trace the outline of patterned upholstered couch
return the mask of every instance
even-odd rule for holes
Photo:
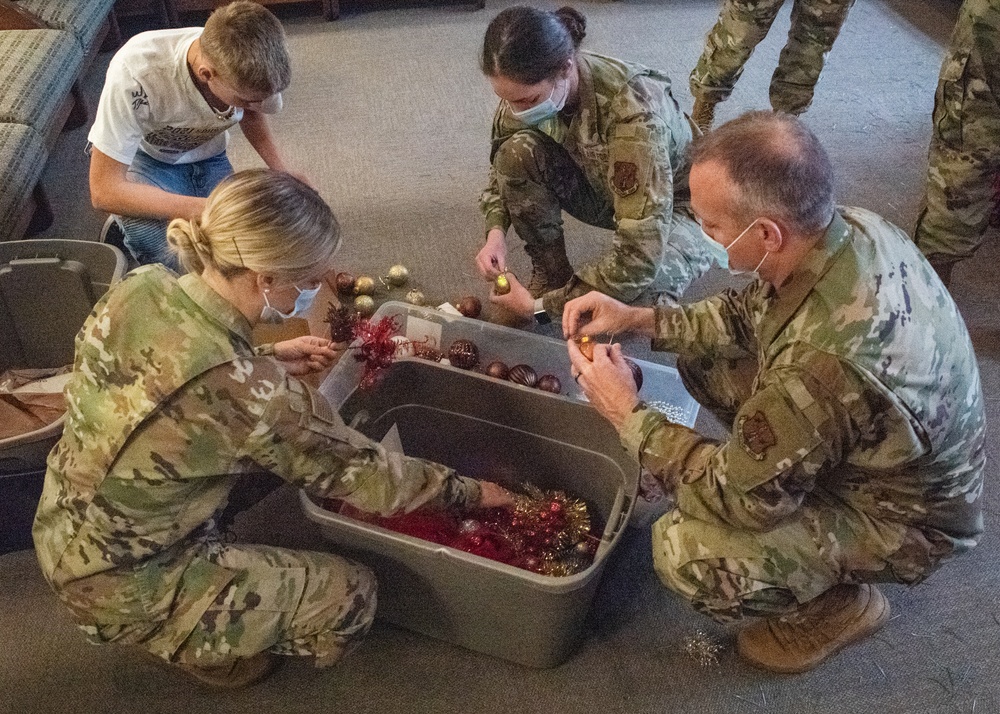
[[[52,218],[39,179],[60,132],[67,126],[82,125],[86,120],[86,112],[77,90],[77,81],[89,66],[104,42],[110,37],[113,43],[120,40],[113,10],[114,0],[0,0],[0,240],[13,240],[23,237],[30,229],[43,229]]]

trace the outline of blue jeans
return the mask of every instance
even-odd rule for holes
[[[126,175],[133,182],[155,186],[170,193],[189,196],[206,197],[225,178],[234,171],[225,152],[199,162],[183,164],[167,164],[154,159],[143,152],[138,151]],[[139,264],[161,263],[178,272],[180,268],[177,259],[167,244],[166,233],[168,222],[163,220],[125,216],[118,216],[117,220],[123,231],[125,244]]]

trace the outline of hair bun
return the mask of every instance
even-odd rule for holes
[[[586,34],[586,18],[581,12],[570,6],[564,6],[555,11],[555,15],[566,28],[570,35],[573,41],[575,46],[579,47]]]

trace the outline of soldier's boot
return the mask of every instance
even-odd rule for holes
[[[566,254],[564,243],[560,242],[554,245],[528,250],[532,263],[532,272],[527,288],[532,297],[537,298],[552,290],[559,288],[566,284],[574,274],[573,269]]]
[[[701,96],[696,96],[692,112],[691,119],[698,127],[703,132],[709,132],[714,121],[716,102]]]
[[[273,672],[278,662],[277,656],[267,652],[261,652],[248,658],[235,659],[224,665],[205,667],[183,664],[175,664],[190,677],[201,683],[214,688],[227,689],[235,689],[245,687],[263,680]]]
[[[814,668],[845,647],[874,633],[889,619],[890,609],[888,601],[874,585],[838,585],[799,607],[792,614],[761,620],[743,629],[737,636],[737,647],[740,655],[754,665],[773,672],[786,673],[804,672]]]

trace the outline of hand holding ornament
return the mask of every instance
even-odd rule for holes
[[[639,401],[636,383],[632,370],[622,354],[620,345],[594,344],[593,361],[587,359],[575,341],[569,340],[567,345],[573,373],[578,384],[590,402],[616,429],[620,430],[628,416]]]

